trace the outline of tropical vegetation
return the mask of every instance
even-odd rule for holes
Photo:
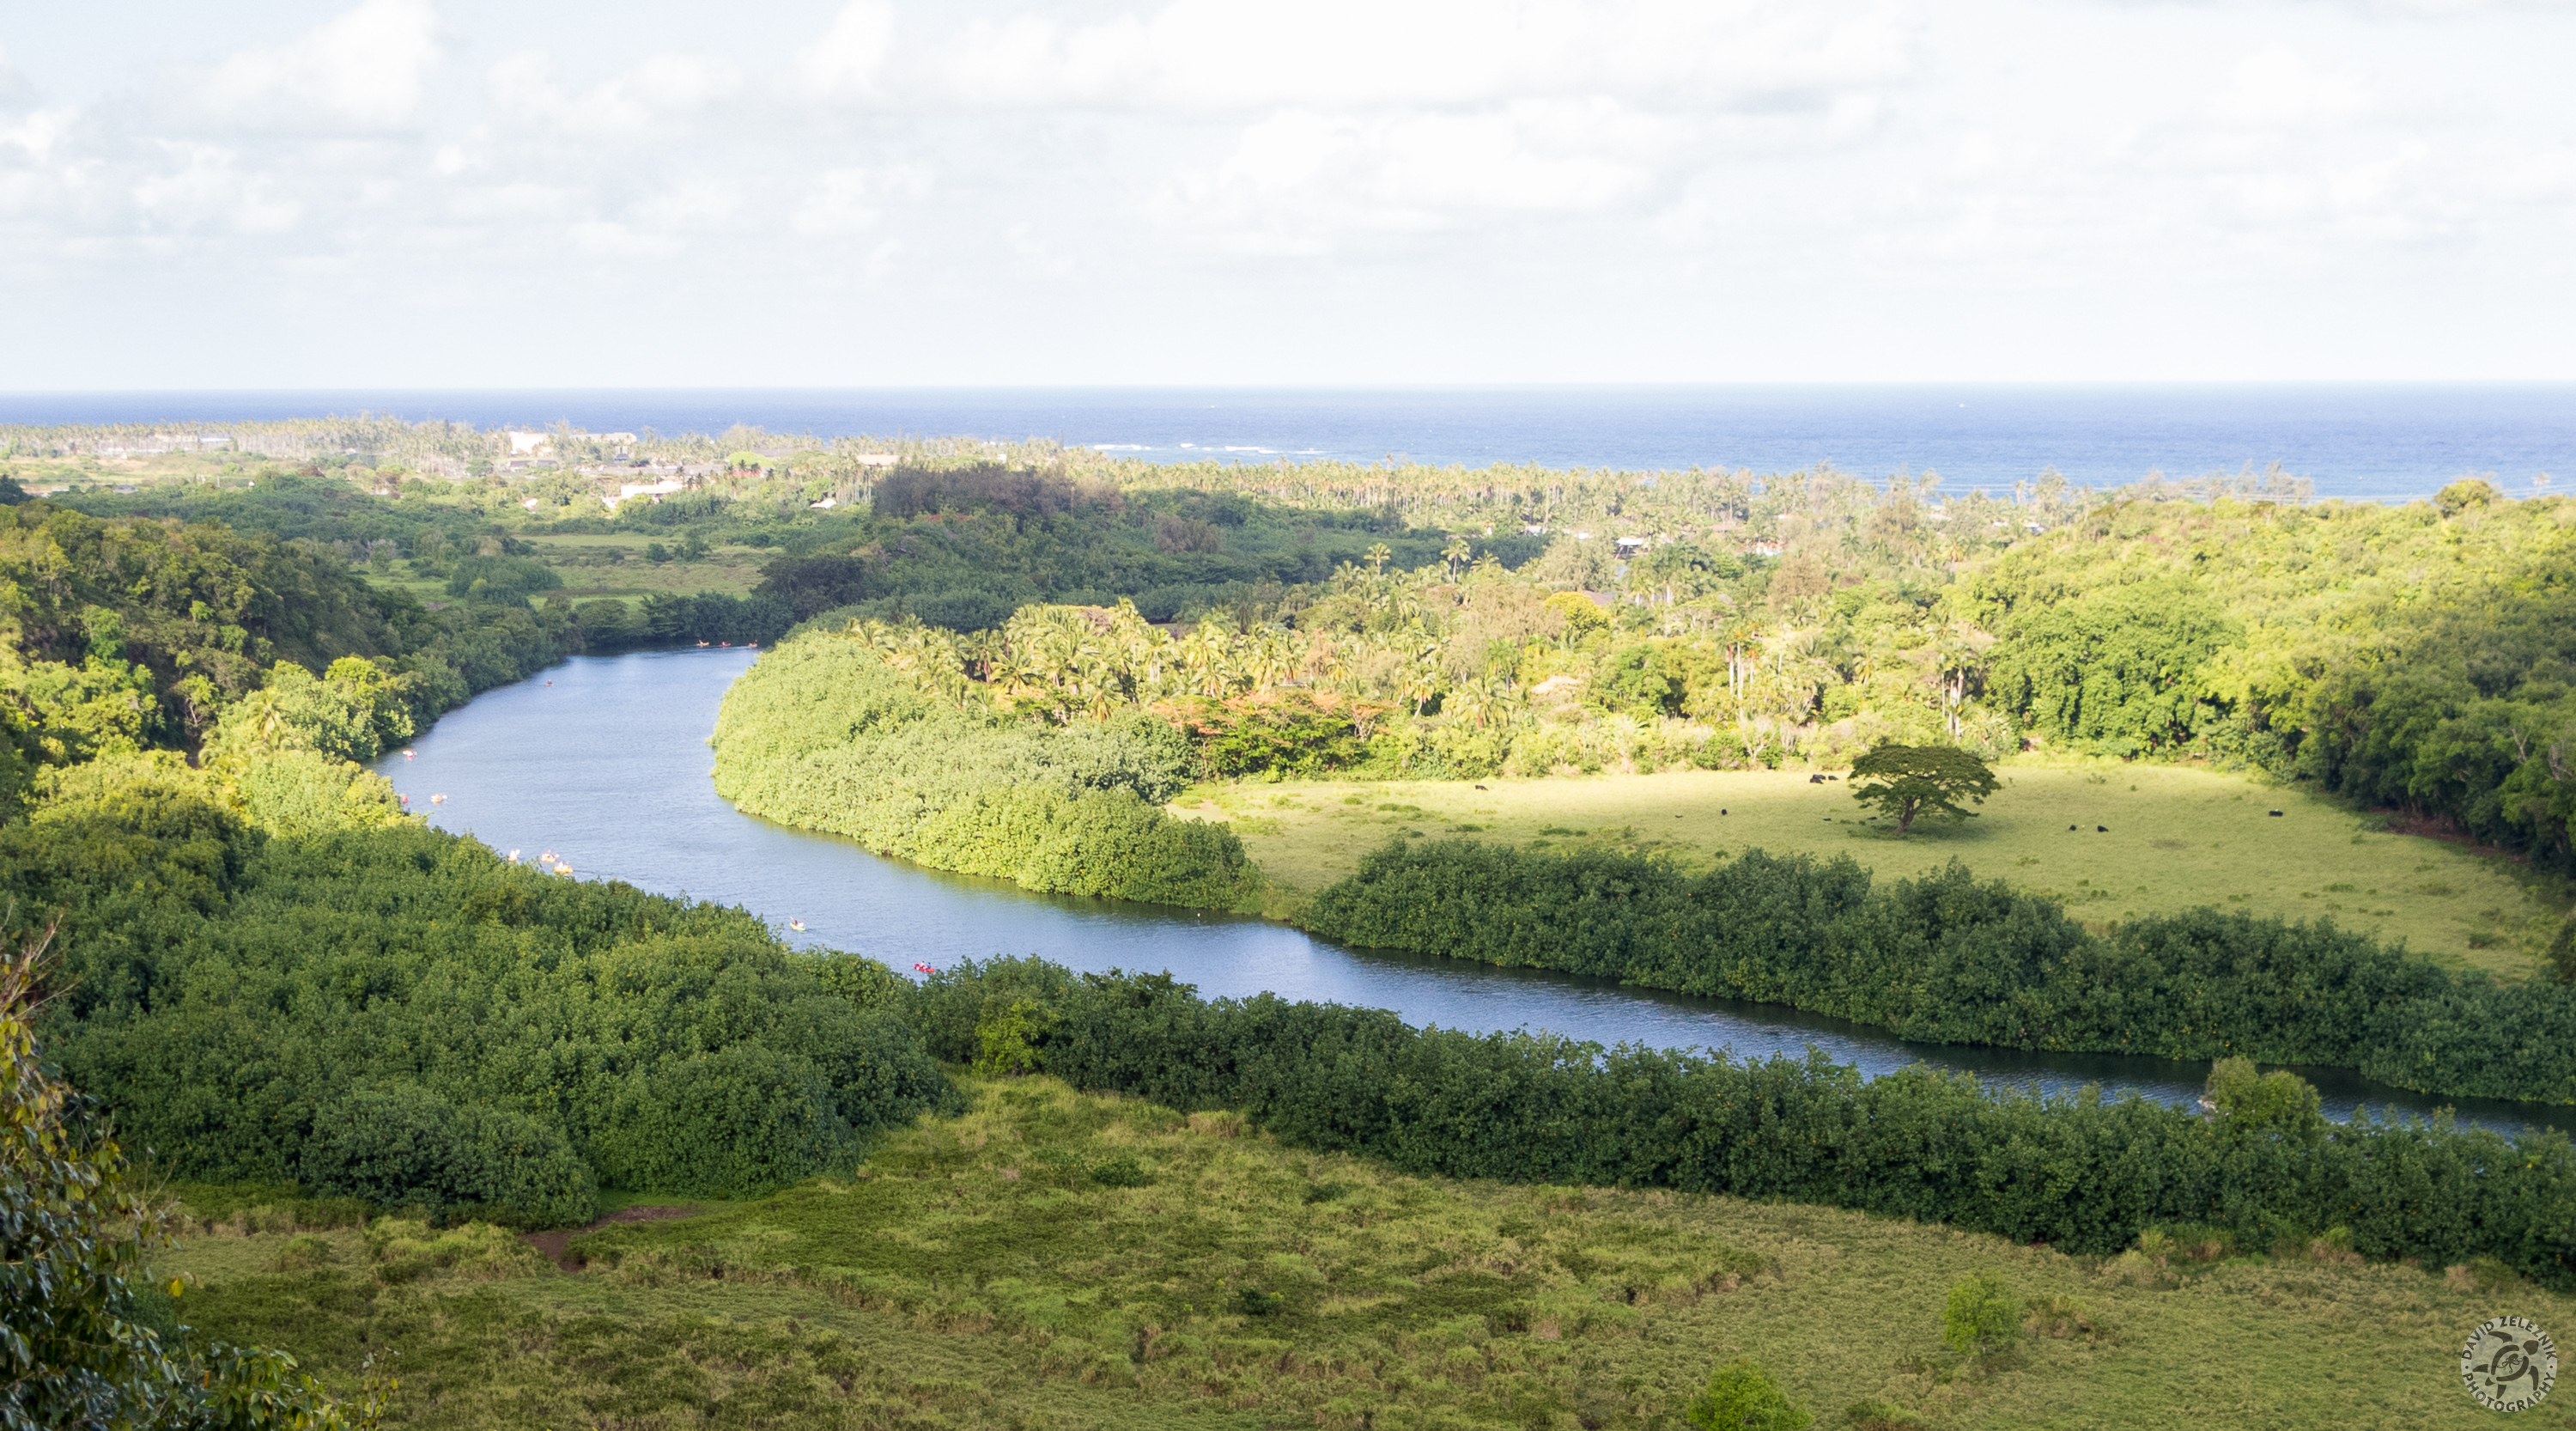
[[[2450,1095],[2576,1103],[2576,986],[2546,980],[2505,984],[2480,971],[2457,972],[2334,926],[2200,910],[2119,922],[2095,934],[2059,901],[1973,876],[1963,865],[1881,887],[1853,860],[1748,853],[1696,874],[1653,857],[1597,848],[1561,853],[1454,839],[1392,842],[1367,857],[1356,875],[1319,893],[1304,917],[1314,932],[1341,942],[1602,977],[1679,992],[1785,1004],[1887,1029],[1910,1040],[2204,1060],[2247,1055],[2271,1063],[2348,1067],[2391,1085]]]
[[[49,1053],[77,1086],[115,1110],[122,1136],[151,1150],[164,1177],[284,1182],[378,1206],[544,1227],[590,1221],[601,1184],[715,1194],[777,1187],[849,1162],[868,1135],[949,1097],[917,1037],[884,1012],[896,981],[881,964],[795,957],[749,915],[555,876],[413,822],[269,834],[211,798],[193,772],[139,762],[102,768],[0,833],[0,882],[20,910],[60,910],[58,986],[45,1024]]]
[[[349,1431],[377,1425],[393,1380],[371,1375],[355,1408],[336,1401],[286,1353],[216,1341],[187,1344],[174,1314],[186,1279],[160,1275],[151,1265],[173,1243],[178,1217],[128,1159],[99,1100],[65,1084],[45,1060],[35,1031],[47,940],[41,933],[0,959],[0,1427],[21,1431],[74,1427],[148,1427],[182,1431]]]
[[[1391,466],[1155,469],[1052,448],[552,436],[552,467],[467,429],[365,420],[246,429],[221,453],[155,454],[165,480],[109,491],[143,434],[0,431],[0,883],[18,925],[58,924],[39,1018],[26,965],[7,988],[9,1266],[44,1283],[7,1309],[32,1425],[84,1404],[141,1424],[338,1424],[353,1415],[285,1360],[181,1329],[160,1272],[175,1212],[125,1182],[128,1145],[208,1223],[288,1232],[199,1324],[243,1342],[289,1342],[348,1390],[375,1331],[442,1348],[441,1395],[476,1367],[584,1365],[581,1338],[677,1380],[722,1381],[737,1420],[802,1416],[827,1382],[896,1418],[1226,1408],[1332,1424],[1477,1419],[1794,1421],[1833,1404],[1777,1343],[1638,1358],[1640,1308],[1726,1303],[1804,1255],[1639,1230],[1594,1234],[1590,1212],[1796,1202],[2046,1245],[2102,1288],[2179,1283],[2238,1253],[2316,1268],[2409,1261],[2488,1291],[2576,1278],[2576,1156],[2565,1137],[2322,1117],[2313,1088],[2247,1060],[2336,1063],[2423,1090],[2576,1102],[2568,987],[2464,974],[2331,927],[2201,912],[2085,924],[2054,898],[1950,870],[1882,884],[1847,860],[1397,840],[1302,910],[1334,938],[1804,1006],[1931,1039],[2216,1059],[2204,1108],[1990,1094],[1966,1080],[1410,1028],[1390,1015],[1002,960],[906,982],[871,960],[790,951],[749,915],[546,874],[420,825],[366,765],[465,698],[570,653],[644,642],[761,642],[717,730],[717,788],[743,808],[927,863],[1081,895],[1248,909],[1266,892],[1235,831],[1165,809],[1190,782],[1789,767],[1854,773],[1900,835],[1995,790],[1988,763],[2018,757],[2191,761],[2300,781],[2563,872],[2572,865],[2576,504],[2463,482],[2407,507],[2313,503],[2276,476],[2092,495],[2045,480],[2004,497],[1834,474],[1453,472]],[[2000,1242],[1924,1281],[1913,1350],[1842,1412],[1856,1426],[1965,1413],[1943,1386],[2002,1387],[2036,1339],[2107,1356],[2092,1313],[2006,1276]],[[751,1205],[708,1221],[603,1228],[547,1244],[652,1310],[644,1338],[572,1320],[555,1294],[484,1290],[560,1276],[507,1229],[575,1229],[639,1194]],[[852,1305],[981,1342],[955,1356],[1059,1395],[932,1387],[823,1327]],[[756,1336],[672,1314],[668,1289],[770,1285],[795,1318]],[[629,1420],[678,1404],[662,1389],[592,1375],[579,1410]],[[1508,1201],[1512,1225],[1403,1220],[1444,1196]],[[765,1405],[743,1377],[679,1363],[780,1367]],[[558,1413],[458,1394],[468,1419]],[[1409,1177],[1528,1186],[1387,1194]]]
[[[1081,1431],[1179,1427],[1680,1426],[1723,1367],[1750,1360],[1786,1403],[1836,1431],[2061,1426],[2187,1431],[2214,1425],[2471,1428],[2494,1419],[2458,1389],[2457,1352],[2470,1326],[2506,1310],[2556,1328],[2576,1303],[2485,1261],[2420,1267],[2360,1260],[2333,1235],[2252,1245],[2208,1227],[2158,1226],[2112,1257],[1813,1204],[1627,1188],[1423,1177],[1370,1158],[1298,1148],[1231,1113],[1182,1111],[1037,1075],[961,1079],[973,1109],[887,1133],[854,1168],[749,1203],[669,1202],[571,1238],[555,1264],[519,1240],[390,1219],[362,1228],[275,1190],[187,1188],[192,1235],[161,1264],[190,1277],[189,1315],[211,1334],[286,1345],[332,1385],[353,1385],[370,1349],[399,1348],[401,1425],[528,1431],[600,1423],[783,1428],[1049,1426]],[[2011,1344],[1965,1357],[1947,1342],[1951,1290],[1983,1273],[2023,1306]]]

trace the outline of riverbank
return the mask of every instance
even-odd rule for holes
[[[1005,881],[949,874],[873,855],[848,841],[743,816],[713,791],[704,741],[722,697],[755,653],[711,648],[574,658],[531,680],[484,694],[415,742],[417,759],[391,756],[377,765],[439,827],[474,835],[498,851],[555,852],[586,880],[607,879],[757,911],[792,946],[866,953],[911,976],[915,965],[1033,954],[1083,972],[1167,971],[1212,997],[1279,997],[1393,1010],[1409,1023],[1481,1032],[1536,1028],[1605,1045],[1729,1049],[1736,1057],[1804,1057],[1810,1047],[1873,1078],[1920,1063],[1971,1073],[1989,1087],[2068,1096],[2087,1084],[2184,1105],[2197,1097],[2208,1066],[2149,1058],[1907,1043],[1881,1031],[1784,1007],[1682,995],[1595,979],[1459,960],[1339,947],[1280,922],[1083,898],[1031,894]],[[2512,1132],[2534,1121],[2553,1124],[2560,1111],[2550,1106],[2425,1097],[2331,1069],[2310,1069],[2331,1117],[2350,1118],[2358,1105],[2422,1117],[2456,1104],[2462,1120]]]

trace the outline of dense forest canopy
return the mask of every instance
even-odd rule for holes
[[[2309,501],[2304,483],[2275,471],[2086,492],[2044,473],[2008,493],[1947,491],[1931,473],[1871,482],[1838,472],[1473,470],[1397,464],[1150,464],[1046,443],[800,438],[742,430],[700,438],[549,431],[538,454],[518,456],[500,433],[365,417],[226,427],[221,449],[199,452],[158,429],[9,429],[0,467],[92,513],[218,520],[374,579],[380,611],[398,587],[438,610],[533,608],[529,649],[604,649],[650,641],[773,641],[798,621],[1000,633],[1029,606],[1134,608],[1177,635],[1217,622],[1234,642],[1304,662],[1286,676],[1203,682],[1195,732],[1229,747],[1220,774],[1354,769],[1434,776],[1841,760],[1878,742],[1953,742],[1991,756],[2021,749],[2245,765],[2435,819],[2559,869],[2571,866],[2569,551],[2576,503],[2545,495],[2514,501],[2474,478],[2402,507]],[[649,536],[667,561],[719,547],[767,554],[757,589],[575,601],[548,587],[584,537]],[[114,744],[138,680],[81,656],[20,680],[19,723],[57,729],[17,746]],[[166,729],[185,705],[172,658],[147,652]],[[348,650],[402,660],[424,637],[351,644]],[[451,661],[471,687],[518,663]],[[1348,722],[1310,709],[1309,695],[1356,702]]]

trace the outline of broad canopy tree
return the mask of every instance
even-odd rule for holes
[[[1906,835],[1919,817],[1955,820],[1973,817],[1958,801],[1980,803],[1999,786],[1987,763],[1965,750],[1946,746],[1913,746],[1891,743],[1878,745],[1852,763],[1851,778],[1856,782],[1852,798],[1896,820],[1899,835]]]

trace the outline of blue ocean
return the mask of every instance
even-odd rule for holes
[[[1501,463],[1625,469],[1719,467],[1781,473],[1825,464],[1862,477],[1938,473],[1945,491],[2004,490],[2052,471],[2091,487],[2272,468],[2311,480],[2319,497],[2407,501],[2466,474],[2485,477],[2517,496],[2576,479],[2576,384],[2186,385],[1750,385],[1670,387],[837,389],[179,392],[0,394],[0,423],[204,422],[366,412],[523,428],[565,422],[593,431],[721,432],[737,424],[812,436],[1052,438],[1154,461],[1398,460],[1477,467]]]

